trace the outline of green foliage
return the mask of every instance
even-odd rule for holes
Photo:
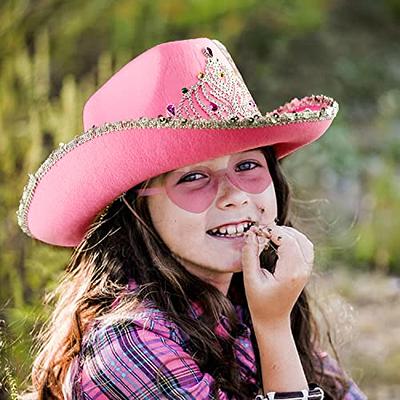
[[[16,400],[18,395],[17,385],[13,370],[10,365],[6,352],[8,343],[8,340],[5,335],[3,329],[4,321],[0,321],[0,369],[2,372],[2,376],[0,376],[0,388],[3,392],[8,394],[10,399]]]
[[[0,3],[0,283],[0,318],[6,321],[5,333],[10,346],[2,346],[1,355],[9,367],[1,367],[0,378],[10,378],[13,374],[19,387],[28,374],[32,364],[32,336],[46,319],[47,311],[41,304],[45,293],[55,287],[71,251],[48,246],[28,238],[18,229],[15,214],[28,174],[34,172],[58,143],[65,142],[82,132],[81,113],[86,99],[119,68],[137,54],[160,42],[195,37],[209,37],[221,40],[230,50],[261,110],[270,110],[295,96],[324,93],[338,99],[341,110],[329,133],[312,145],[288,158],[283,164],[295,191],[295,209],[302,212],[297,221],[312,237],[317,244],[319,268],[330,269],[337,263],[346,263],[348,269],[370,269],[393,273],[400,273],[400,219],[400,186],[399,179],[400,143],[399,131],[400,99],[399,84],[400,45],[398,40],[400,12],[399,4],[396,0],[374,1],[330,2],[326,0],[236,0],[232,1],[194,0],[146,1],[11,0]]]
[[[365,218],[358,224],[357,228],[360,238],[355,248],[355,255],[356,261],[372,264],[377,269],[387,272],[391,270],[400,273],[400,268],[399,264],[400,256],[399,237],[395,233],[400,233],[400,220],[398,217],[400,214],[400,181],[396,175],[396,166],[393,161],[387,160],[374,175],[368,180],[368,191],[369,195],[364,198],[365,203],[364,208]]]

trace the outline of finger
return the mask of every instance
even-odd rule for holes
[[[267,238],[270,245],[273,249],[277,249],[280,245],[281,243],[282,235],[280,235],[281,230],[280,232],[277,228],[276,225],[273,227],[267,225],[263,225],[258,227],[260,234]]]
[[[263,251],[268,249],[272,249],[272,251],[276,252],[279,245],[280,244],[275,244],[270,241],[271,237],[272,237],[271,233],[271,229],[269,228],[266,230],[259,226],[254,226],[249,229],[255,232],[257,240],[259,244],[259,252],[258,250],[259,256],[260,256]]]
[[[285,229],[287,233],[293,235],[296,239],[298,243],[305,262],[309,265],[312,266],[312,265],[314,261],[314,245],[306,235],[292,227],[284,227],[287,229]]]
[[[286,230],[288,234],[290,234],[296,238],[302,245],[307,244],[312,245],[312,243],[308,237],[303,233],[292,227],[285,227],[285,231]]]
[[[256,233],[260,243],[260,239],[262,238],[264,242],[262,246],[260,246],[260,255],[264,249],[269,249],[276,253],[278,256],[277,252],[280,244],[280,239],[277,238],[277,237],[272,240],[272,228],[269,226],[274,226],[271,224],[268,225],[264,224],[260,224],[260,225],[252,227]]]
[[[291,260],[295,260],[297,256],[298,257],[301,257],[299,246],[295,238],[290,235],[285,233],[283,229],[275,229],[272,235],[270,242],[270,246],[277,254],[278,258],[275,270],[274,275],[277,279],[283,278],[293,274],[295,269],[298,265],[299,269],[301,263],[295,263]],[[298,256],[295,254],[299,254]]]
[[[297,239],[295,235],[294,235],[292,231],[285,229],[288,227],[275,225],[276,226],[263,228],[264,231],[268,232],[270,238],[275,244],[279,246],[282,242],[283,237],[288,237],[288,236],[295,240]]]
[[[293,228],[288,230],[288,227],[280,227],[280,233],[283,237],[281,241],[280,251],[281,255],[286,255],[291,258],[299,260],[294,263],[281,263],[277,267],[275,276],[278,278],[295,274],[310,276],[313,266],[313,251],[312,244],[304,235],[302,238],[300,233]]]
[[[288,227],[271,224],[269,225],[259,225],[257,228],[257,233],[262,232],[263,236],[269,239],[266,247],[270,247],[279,257],[279,251],[281,254],[288,250],[294,251],[292,250],[294,249],[298,252],[304,257],[304,253],[298,240],[298,236],[295,229],[291,230],[287,229]],[[304,262],[308,264],[306,260],[309,261],[309,258],[304,260]]]
[[[278,236],[278,232],[283,232],[289,234],[294,237],[293,233],[291,231],[287,232],[284,228],[288,228],[286,226],[278,225],[277,226],[274,222],[269,224],[260,224],[256,227],[265,235],[269,235],[268,238],[271,238],[271,234],[274,237]]]
[[[249,277],[254,276],[256,272],[257,268],[259,268],[258,251],[259,244],[258,244],[255,233],[249,230],[249,231],[245,233],[244,238],[245,236],[245,243],[242,249],[242,266],[244,277],[248,276]]]
[[[260,256],[262,252],[265,248],[268,248],[268,241],[265,237],[265,236],[258,235],[256,231],[256,238],[258,245],[258,255]]]
[[[280,226],[276,225],[273,229],[273,236],[279,236],[283,237],[286,236],[290,236],[295,239],[295,235],[290,231],[288,231],[286,226]]]
[[[244,280],[251,280],[260,278],[261,269],[259,255],[263,249],[264,245],[260,245],[258,241],[254,230],[250,230],[245,233],[245,243],[242,249],[242,267]]]
[[[256,238],[259,244],[259,255],[267,246],[268,248],[268,243],[271,237],[271,234],[257,226],[254,226],[249,229],[252,231],[256,234]]]
[[[295,229],[284,226],[276,226],[272,228],[261,227],[265,230],[269,232],[271,238],[269,242],[270,247],[273,249],[280,258],[286,254],[289,258],[296,257],[296,252],[301,262],[297,263],[283,262],[278,261],[274,274],[274,278],[279,279],[291,275],[297,270],[301,273],[305,272],[309,273],[312,269],[313,263],[313,251],[312,244],[305,235],[302,234]]]
[[[267,239],[270,239],[271,235],[272,229],[270,225],[261,224],[259,225],[254,225],[252,228],[258,235],[263,236]]]

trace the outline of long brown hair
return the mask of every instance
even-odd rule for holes
[[[40,351],[34,363],[32,374],[33,389],[38,399],[62,399],[62,384],[71,362],[80,352],[83,337],[90,323],[96,319],[124,319],[144,300],[149,300],[179,326],[190,339],[190,351],[202,371],[210,373],[216,380],[215,391],[219,388],[242,400],[256,396],[257,386],[241,381],[233,350],[233,345],[238,327],[238,322],[233,304],[242,304],[246,323],[251,326],[242,277],[242,273],[234,273],[227,297],[211,285],[201,280],[186,270],[173,256],[153,226],[145,198],[136,198],[135,189],[149,183],[146,182],[133,188],[111,204],[95,219],[79,246],[75,248],[61,282],[55,291],[53,298],[57,300],[53,314],[38,336]],[[291,313],[292,330],[307,380],[319,384],[324,390],[326,399],[342,399],[347,388],[345,377],[325,370],[319,352],[320,334],[309,304],[307,292],[303,290]],[[279,224],[292,226],[288,218],[291,192],[272,147],[263,147],[276,192]],[[232,329],[229,337],[222,338],[214,335],[213,330],[222,315],[228,317]],[[275,255],[269,250],[261,254],[261,266],[273,271],[276,260]],[[205,313],[198,319],[193,318],[189,312],[192,301],[200,302]],[[261,371],[257,343],[253,331],[252,339],[257,361],[257,374],[254,378],[261,385]],[[128,281],[134,279],[141,289],[133,295],[125,294]],[[110,306],[118,296],[123,299],[116,309]]]

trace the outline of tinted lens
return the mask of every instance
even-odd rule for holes
[[[272,183],[272,179],[269,173],[266,161],[258,159],[252,160],[252,159],[240,161],[234,160],[231,159],[227,169],[227,175],[232,184],[239,189],[248,193],[257,194],[263,192]]]
[[[181,208],[194,213],[200,213],[206,210],[212,203],[217,192],[218,184],[218,180],[208,168],[203,167],[185,174],[172,172],[167,178],[165,185],[167,194],[172,201]]]

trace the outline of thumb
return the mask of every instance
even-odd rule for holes
[[[241,260],[242,264],[243,276],[245,280],[249,278],[251,279],[257,277],[260,269],[259,250],[259,245],[257,240],[256,235],[252,230],[245,233],[245,243],[242,249],[242,256]]]

